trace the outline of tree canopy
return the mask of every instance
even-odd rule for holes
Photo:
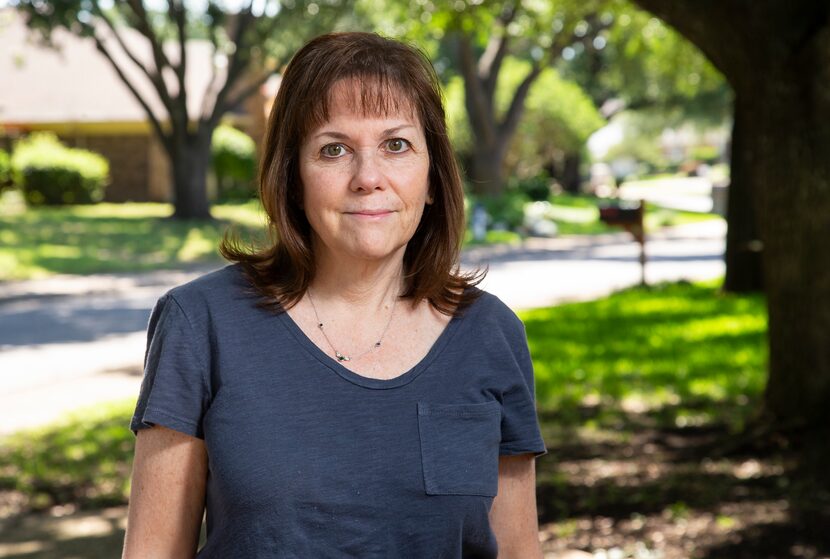
[[[210,140],[223,115],[246,99],[285,63],[293,52],[308,38],[331,29],[347,12],[346,3],[336,0],[242,1],[233,10],[225,1],[189,2],[173,0],[150,3],[139,0],[112,3],[99,0],[49,1],[43,0],[14,0],[11,4],[25,14],[28,25],[49,45],[53,29],[62,28],[92,41],[146,113],[153,130],[170,158],[173,175],[175,212],[178,217],[210,217],[206,188],[206,175],[210,158]],[[211,78],[204,92],[190,91],[186,79],[189,61],[187,44],[194,39],[207,40],[211,46]],[[163,108],[160,112],[139,87],[138,79],[150,84],[152,93]],[[198,95],[202,100],[198,114],[189,111],[188,96]],[[139,49],[126,36],[131,32],[139,33],[147,48]],[[130,70],[139,69],[139,79]]]

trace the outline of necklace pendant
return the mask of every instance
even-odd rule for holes
[[[349,361],[352,359],[351,358],[342,354],[338,351],[335,351],[335,355],[338,361],[344,362],[345,361]]]

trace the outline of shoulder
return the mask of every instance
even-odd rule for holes
[[[478,326],[484,327],[491,331],[499,331],[510,337],[525,338],[524,325],[514,311],[495,295],[478,288],[473,288],[476,292],[476,301],[462,314]]]
[[[174,287],[166,292],[158,301],[172,301],[190,318],[194,319],[239,307],[241,302],[251,300],[250,285],[238,264],[232,264],[200,276],[186,283]]]
[[[172,288],[165,295],[172,297],[182,304],[200,301],[220,300],[230,295],[243,293],[248,284],[238,264],[231,264],[202,275],[188,282]]]

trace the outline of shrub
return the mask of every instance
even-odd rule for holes
[[[109,163],[105,158],[98,154],[85,150],[65,147],[53,133],[35,133],[16,144],[11,160],[12,175],[29,205],[57,205],[99,202],[103,198],[104,190],[109,180]]]
[[[697,161],[712,165],[718,162],[720,158],[720,154],[719,150],[716,146],[704,145],[694,147],[691,151],[691,158]]]
[[[511,184],[510,187],[514,188],[525,195],[531,201],[547,201],[551,194],[551,178],[545,173],[540,173],[533,177],[515,180],[515,184]]]
[[[212,167],[217,180],[218,189],[217,196],[220,201],[248,199],[254,196],[256,191],[254,181],[257,166],[255,142],[247,134],[230,126],[222,125],[215,129],[212,139]]]
[[[471,208],[478,202],[483,205],[489,217],[492,228],[515,230],[519,228],[523,225],[524,217],[524,207],[529,201],[527,196],[522,192],[515,189],[510,189],[502,194],[495,196],[481,196],[471,197]]]
[[[9,155],[5,150],[0,150],[0,193],[6,188],[12,186],[11,173],[11,160]]]

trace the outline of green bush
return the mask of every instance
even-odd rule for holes
[[[103,199],[104,190],[109,180],[109,163],[105,158],[98,154],[85,150],[65,147],[54,134],[42,132],[33,134],[17,143],[11,158],[11,164],[13,179],[20,188],[28,204],[33,206],[96,203]]]
[[[505,228],[511,230],[515,230],[519,228],[523,225],[524,217],[524,206],[530,201],[526,194],[516,189],[509,189],[505,193],[495,196],[481,196],[471,197],[471,207],[477,203],[482,204],[490,218],[490,226],[496,228]]]
[[[230,126],[222,125],[215,129],[212,139],[212,167],[217,180],[218,191],[217,198],[221,201],[229,201],[254,198],[256,190],[254,181],[257,166],[255,142],[246,134]]]
[[[551,178],[545,173],[541,173],[529,178],[517,179],[511,182],[510,187],[515,189],[522,193],[531,201],[547,201],[551,194]]]
[[[718,162],[720,158],[720,153],[717,147],[706,145],[695,146],[691,151],[691,159],[712,165]]]
[[[11,173],[11,160],[9,155],[5,150],[0,150],[0,193],[6,188],[12,186]]]

